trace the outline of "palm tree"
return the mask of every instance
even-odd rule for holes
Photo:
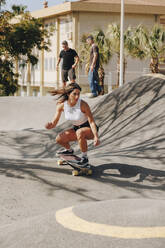
[[[19,15],[26,13],[25,12],[25,8],[26,10],[27,6],[20,5],[16,6],[18,5],[12,5],[12,8],[13,12],[16,16]]]
[[[0,0],[0,12],[1,10],[1,6],[6,4],[6,0]]]
[[[149,58],[151,59],[150,68],[152,73],[158,73],[159,71],[159,60],[160,56],[164,55],[165,49],[165,28],[161,25],[155,24],[151,30],[141,25],[137,28],[136,35],[137,39],[139,39],[141,44],[139,45],[143,48],[144,56]]]
[[[139,25],[139,26],[135,28],[131,27],[127,27],[129,28],[126,30],[125,34],[127,38],[125,44],[125,49],[127,52],[127,54],[133,58],[139,59],[142,60],[146,58],[147,56],[147,54],[144,48],[143,41],[143,40],[139,34],[139,30],[141,29],[141,25]]]
[[[80,45],[80,66],[82,66],[82,64],[85,64],[85,72],[87,75],[89,71],[90,59],[90,47],[87,43],[86,40],[88,36],[88,34],[83,34],[81,38]]]
[[[119,87],[119,83],[120,65],[120,25],[115,23],[108,25],[108,28],[106,34],[108,38],[110,43],[111,53],[117,55],[117,84],[116,82],[117,87]],[[124,66],[123,75],[124,81],[125,83],[125,79],[126,61],[126,49],[124,52]],[[127,36],[125,31],[124,36],[124,48],[127,41]]]
[[[104,94],[104,80],[105,76],[104,65],[108,63],[111,57],[110,47],[110,43],[108,39],[106,37],[104,33],[101,29],[97,30],[96,30],[91,33],[94,38],[94,42],[98,45],[99,51],[100,60],[100,64],[98,72],[99,76],[99,82],[102,89],[102,94]],[[89,70],[90,51],[90,47],[86,42],[86,38],[89,36],[86,34],[84,34],[81,39],[80,52],[81,62],[79,63],[85,62],[86,72],[90,71]]]
[[[146,58],[147,54],[144,48],[143,41],[141,37],[140,35],[139,37],[139,30],[141,29],[141,25],[139,25],[139,26],[135,28],[131,27],[127,27],[129,28],[126,30],[127,42],[125,44],[125,48],[127,51],[127,52],[131,57],[140,59],[141,60],[145,58]]]

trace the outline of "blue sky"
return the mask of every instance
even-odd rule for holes
[[[18,5],[23,5],[27,6],[27,10],[32,11],[37,10],[43,8],[43,4],[44,0],[6,0],[6,4],[7,2],[5,9],[10,9],[10,8],[13,4]],[[57,4],[59,4],[65,1],[63,0],[47,0],[48,2],[48,6],[53,6]],[[73,0],[71,1],[75,1],[77,0]]]

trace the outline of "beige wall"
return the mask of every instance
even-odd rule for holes
[[[44,81],[46,86],[51,86],[53,87],[58,85],[61,84],[61,67],[62,61],[59,67],[59,82],[56,81],[58,81],[56,67],[57,62],[60,50],[62,49],[62,42],[63,40],[67,40],[70,47],[74,46],[73,45],[72,36],[72,19],[71,15],[66,15],[58,17],[58,23],[59,21],[58,30],[57,28],[54,32],[54,34],[51,38],[51,51],[47,52],[45,52],[45,79]],[[50,24],[51,23],[55,23],[56,19],[49,19],[46,23]],[[57,32],[59,35],[59,39],[57,39]],[[51,64],[52,62],[52,66]]]
[[[71,47],[73,46],[72,35],[72,16],[70,15],[59,16],[61,17],[52,18],[46,19],[44,22],[45,26],[49,29],[50,25],[55,25],[56,29],[50,39],[51,43],[50,51],[44,51],[44,86],[49,87],[56,87],[60,83],[61,85],[61,76],[58,81],[56,68],[57,60],[62,46],[61,44],[63,40],[67,40],[69,44],[70,48]],[[31,94],[33,94],[33,90],[36,91],[35,87],[40,85],[41,74],[40,73],[41,68],[40,65],[41,57],[41,53],[40,53],[38,65],[31,71]],[[26,86],[27,69],[26,71],[26,67],[23,73],[22,72],[23,77],[19,77],[19,81],[21,85],[23,80],[24,80]],[[56,26],[57,20],[57,18],[58,18],[59,25],[58,27]],[[60,66],[59,68],[59,75],[62,75],[61,74],[60,71]],[[57,34],[59,34],[59,38],[57,40]],[[24,93],[23,91],[22,95],[26,94],[26,92]]]
[[[55,86],[56,84],[56,72],[55,67],[56,69],[56,63],[57,59],[56,56],[57,48],[56,41],[57,31],[56,29],[50,39],[51,43],[51,51],[44,51],[44,84],[49,85]],[[46,20],[45,21],[45,25],[49,26],[48,27],[48,28],[52,25],[56,26],[56,18],[51,18]]]

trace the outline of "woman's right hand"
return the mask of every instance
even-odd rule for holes
[[[52,122],[48,122],[45,126],[46,129],[50,129],[54,128],[54,126]]]
[[[94,137],[94,146],[98,146],[100,143],[99,139],[97,138],[99,137]]]

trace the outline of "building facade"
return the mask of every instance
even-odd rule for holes
[[[18,94],[22,96],[31,95],[36,96],[47,95],[49,90],[50,90],[61,85],[60,69],[57,73],[56,68],[57,61],[61,47],[62,40],[67,40],[70,47],[76,49],[77,53],[79,54],[80,41],[81,37],[84,33],[89,33],[97,29],[101,29],[105,31],[110,23],[120,23],[120,0],[83,0],[75,2],[65,2],[62,4],[51,7],[44,6],[45,8],[31,13],[32,16],[36,18],[43,18],[45,27],[49,28],[52,24],[56,27],[53,35],[51,38],[51,52],[39,51],[41,52],[35,51],[35,52],[39,59],[39,63],[35,66],[27,65],[23,68],[18,66],[20,75],[19,81],[20,87]],[[156,23],[165,23],[165,2],[163,5],[162,0],[125,0],[125,28],[129,26],[129,25],[134,26],[141,24],[151,27]],[[149,61],[140,61],[135,59],[127,58],[126,81],[129,81],[144,73],[148,72],[149,68]],[[105,84],[111,89],[112,84],[116,84],[117,73],[116,60],[115,55],[110,61],[108,65],[105,66]],[[89,90],[87,76],[85,73],[84,67],[77,67],[77,82],[87,91]]]

